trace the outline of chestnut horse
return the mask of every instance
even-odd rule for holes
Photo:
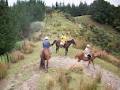
[[[80,62],[81,60],[86,61],[88,61],[88,66],[89,68],[89,64],[92,63],[95,70],[94,64],[93,60],[94,62],[95,58],[102,56],[102,53],[101,52],[97,52],[95,53],[94,53],[90,59],[84,57],[84,53],[80,54],[78,54],[74,57],[79,60],[77,61]]]
[[[43,49],[41,55],[40,56],[41,60],[40,63],[40,67],[38,68],[44,68],[42,69],[48,70],[49,59],[51,58],[51,54],[49,50],[50,49]],[[45,61],[46,61],[46,62],[45,63]]]
[[[66,41],[64,45],[62,45],[64,46],[60,45],[60,40],[54,40],[52,44],[51,45],[57,44],[56,45],[56,54],[59,50],[59,48],[65,48],[65,57],[67,55],[68,51],[70,45],[72,44],[76,45],[75,41],[73,40],[75,39],[71,39],[71,40]]]

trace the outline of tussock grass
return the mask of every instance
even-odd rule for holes
[[[7,73],[7,64],[3,63],[0,63],[0,80],[6,77]]]
[[[13,63],[15,63],[19,61],[24,59],[25,57],[23,53],[19,51],[12,51],[10,54],[11,58],[12,56],[11,61]]]
[[[95,79],[95,80],[97,83],[101,83],[102,75],[102,73],[101,72],[97,72]]]
[[[33,46],[34,46],[30,41],[26,40],[25,40],[22,46],[22,50],[21,51],[26,54],[29,54],[33,52]]]
[[[93,79],[89,79],[89,81],[84,78],[83,77],[80,81],[80,83],[79,90],[97,90],[97,84],[95,80]]]
[[[49,72],[47,73],[47,75],[43,75],[44,77],[46,79],[41,81],[41,78],[39,84],[40,84],[40,86],[39,86],[39,90],[97,90],[98,87],[98,82],[97,79],[94,79],[94,78],[85,75],[84,73],[80,73],[82,71],[80,70],[80,72],[79,72],[79,70],[76,70],[76,69],[78,69],[78,67],[76,69],[74,68],[76,71],[70,70],[70,69],[69,70],[65,70],[65,69],[49,69]],[[79,69],[81,69],[80,67]],[[41,85],[41,84],[43,84]],[[43,78],[42,78],[43,79]]]

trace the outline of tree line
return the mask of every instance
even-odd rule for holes
[[[36,21],[42,21],[44,19],[45,13],[45,6],[44,2],[43,2],[40,0],[35,0],[23,1],[17,0],[17,4],[16,2],[13,6],[8,6],[8,0],[0,0],[0,55],[4,54],[4,53],[8,52],[13,49],[16,42],[17,41],[21,39],[25,38],[29,36],[29,30],[30,30],[29,26],[31,22]]]
[[[107,24],[112,25],[115,29],[116,31],[120,32],[120,6],[117,6],[117,7],[113,5],[112,5],[108,2],[104,0],[96,0],[90,5],[85,4],[87,3],[80,2],[78,6],[75,6],[75,4],[70,5],[70,4],[65,5],[64,3],[60,3],[56,2],[56,4],[52,6],[53,11],[54,10],[57,10],[71,14],[73,16],[77,16],[88,15],[92,15],[92,18],[98,22],[103,24]]]

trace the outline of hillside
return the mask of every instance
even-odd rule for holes
[[[114,30],[115,29],[111,27],[113,26],[97,23],[99,22],[94,21],[91,17],[91,15],[83,15],[85,16],[81,16],[75,17],[75,19],[77,22],[78,23],[82,23],[90,25],[88,24],[93,25],[94,25],[107,31],[112,34],[114,34],[118,35],[118,33]]]
[[[119,33],[114,30],[111,26],[103,24],[98,23],[92,19],[91,20],[91,16],[89,15],[84,15],[86,16],[75,17],[76,24],[77,23],[79,24],[84,27],[79,31],[79,32],[81,36],[86,37],[86,41],[87,39],[88,41],[93,43],[94,45],[99,46],[103,49],[115,55],[120,56],[120,51],[119,53],[120,47],[119,48],[120,44],[120,38],[119,40],[120,36]]]
[[[60,50],[56,55],[55,50],[55,46],[51,47],[52,56],[50,60],[49,61],[49,68],[47,73],[43,70],[39,70],[40,54],[41,49],[42,51],[42,41],[38,39],[33,40],[29,41],[32,42],[34,47],[32,49],[33,52],[25,54],[23,53],[24,54],[24,58],[23,60],[19,60],[15,63],[11,64],[9,69],[8,70],[7,76],[4,80],[0,82],[0,89],[3,90],[109,90],[111,87],[111,90],[118,89],[120,85],[120,73],[119,68],[112,64],[113,63],[105,62],[109,59],[107,58],[96,58],[95,61],[95,70],[91,64],[90,67],[87,67],[88,62],[82,62],[78,63],[76,59],[74,57],[78,52],[82,52],[81,46],[84,42],[83,47],[87,46],[86,45],[87,41],[82,42],[79,36],[80,26],[84,27],[83,26],[82,24],[75,23],[66,18],[63,13],[58,13],[56,12],[52,14],[52,17],[48,15],[44,20],[45,24],[44,30],[41,31],[43,32],[36,32],[35,35],[38,36],[36,34],[42,33],[42,37],[39,38],[43,39],[42,38],[47,35],[48,36],[51,43],[60,35],[64,32],[64,33],[69,32],[71,36],[72,39],[73,37],[76,41],[77,45],[80,45],[80,47],[70,46],[68,54],[68,56],[64,56],[64,49],[60,49]],[[93,48],[95,47],[93,44]],[[32,48],[27,48],[30,49]]]

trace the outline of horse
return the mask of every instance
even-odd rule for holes
[[[65,57],[67,55],[68,51],[70,45],[72,44],[76,45],[75,40],[73,39],[66,41],[64,45],[63,46],[59,43],[62,41],[58,40],[54,40],[52,44],[51,43],[52,47],[55,43],[56,45],[56,54],[59,50],[59,48],[65,48]]]
[[[40,55],[41,61],[40,61],[40,67],[39,68],[42,68],[46,70],[48,70],[49,59],[51,58],[51,53],[50,53],[50,50],[46,48],[43,49],[41,55]],[[45,62],[45,61],[47,61]],[[46,63],[47,62],[47,63]]]
[[[79,63],[81,60],[86,61],[88,61],[88,66],[89,68],[89,64],[92,63],[95,70],[94,62],[92,62],[96,59],[95,58],[103,56],[102,55],[102,53],[100,52],[96,52],[94,53],[93,53],[91,58],[85,58],[84,53],[80,54],[76,54],[75,56],[76,60],[77,58]]]

